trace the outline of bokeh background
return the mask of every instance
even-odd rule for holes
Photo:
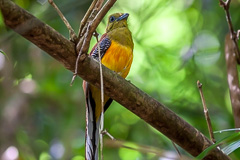
[[[203,91],[210,114],[214,130],[234,128],[233,119],[227,81],[224,53],[224,38],[228,31],[224,12],[218,1],[204,0],[200,1],[194,0],[130,0],[118,0],[96,30],[101,34],[104,34],[108,15],[117,12],[126,12],[130,14],[128,21],[133,37],[135,45],[134,50],[134,59],[130,73],[127,78],[132,83],[162,103],[192,125],[208,136],[208,131],[203,112],[201,100],[196,84],[197,79],[203,84]],[[0,53],[0,160],[11,160],[17,159],[26,160],[41,160],[60,159],[81,160],[84,155],[85,117],[85,105],[81,77],[75,80],[74,85],[70,88],[70,83],[73,73],[67,70],[58,62],[34,45],[5,26],[0,15],[0,48],[6,55]],[[137,160],[154,159],[165,160],[170,158],[176,159],[177,155],[171,141],[118,103],[114,102],[105,114],[105,128],[116,138],[122,140],[125,145],[136,148],[142,147],[145,151],[120,147],[105,137],[104,154],[105,159]],[[68,38],[68,31],[54,9],[44,0],[13,0],[18,4]],[[81,20],[91,3],[91,0],[54,0],[77,33]],[[240,27],[240,0],[232,0],[231,7],[231,15],[235,29]],[[232,134],[232,131],[222,134],[215,134],[217,141]],[[234,159],[238,159],[240,150],[238,149],[230,156]],[[183,155],[192,156],[179,148]],[[91,42],[91,47],[97,41],[93,38]]]

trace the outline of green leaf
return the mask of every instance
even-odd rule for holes
[[[222,149],[223,153],[227,155],[231,154],[233,152],[237,149],[240,148],[240,140],[238,141],[236,141],[228,145]]]
[[[203,152],[196,157],[196,160],[200,160],[204,158],[210,151],[218,146],[223,144],[227,144],[235,142],[239,140],[240,138],[240,132],[236,133],[235,133],[219,141],[205,149]]]

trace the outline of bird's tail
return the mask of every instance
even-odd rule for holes
[[[85,158],[87,160],[98,160],[99,142],[99,135],[100,119],[99,117],[97,121],[95,115],[95,109],[96,105],[94,99],[92,98],[92,94],[90,89],[88,88],[89,86],[87,83],[85,87],[86,101],[86,131],[85,146],[86,148],[85,155],[86,153]]]
[[[89,112],[88,115],[86,130],[86,143],[85,141],[86,149],[86,160],[98,160],[99,141],[99,129],[100,121],[96,122],[89,120],[92,118],[90,118],[91,116]]]

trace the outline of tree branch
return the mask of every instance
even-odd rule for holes
[[[227,70],[228,78],[228,82],[230,94],[231,101],[234,117],[235,126],[236,128],[240,128],[240,107],[240,93],[239,82],[237,66],[236,52],[234,43],[231,38],[230,34],[227,34],[225,40],[225,55]]]
[[[196,156],[213,143],[206,138],[203,134],[179,117],[174,113],[157,101],[112,71],[102,65],[103,69],[104,87],[105,94],[109,96],[121,104],[165,135],[188,152],[194,156]],[[5,24],[43,50],[60,62],[68,69],[74,73],[75,63],[77,56],[74,44],[65,38],[49,26],[45,24],[24,10],[19,7],[9,0],[0,0],[0,6]],[[100,88],[100,83],[99,79],[100,75],[98,62],[84,54],[83,54],[79,63],[78,74],[81,78]],[[225,160],[229,158],[217,149],[214,149],[204,158],[209,160],[212,159]]]
[[[98,14],[96,15],[91,23],[91,25],[90,23],[87,30],[87,34],[85,39],[81,47],[81,44],[80,46],[81,41],[80,40],[78,44],[77,45],[77,51],[82,51],[80,52],[85,53],[88,51],[91,38],[96,28],[99,24],[103,18],[109,10],[109,8],[111,8],[116,1],[117,0],[108,0],[103,7],[100,12],[96,13]],[[81,49],[81,50],[78,49],[82,48]]]
[[[224,10],[226,15],[226,18],[228,25],[231,38],[232,39],[234,43],[233,42],[235,53],[236,51],[236,56],[235,54],[238,64],[240,64],[240,53],[238,45],[238,36],[234,29],[231,18],[229,10],[230,6],[231,0],[226,0],[224,3],[224,0],[219,0],[220,6],[223,7]]]
[[[232,22],[229,9],[230,9],[230,6],[231,0],[225,0],[227,1],[219,0],[220,4],[220,5],[224,10],[226,15],[226,19],[228,24],[229,30],[230,33],[226,35],[225,40],[225,57],[227,66],[228,82],[230,92],[231,100],[232,107],[235,125],[236,129],[240,127],[240,92],[238,74],[237,68],[237,64],[240,64],[240,53],[238,45],[239,33],[239,29],[236,33],[235,31]]]

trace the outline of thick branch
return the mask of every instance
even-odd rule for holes
[[[106,94],[121,104],[165,135],[195,157],[206,148],[212,144],[203,134],[179,117],[174,113],[157,101],[112,71],[103,66],[104,90]],[[74,71],[76,58],[75,47],[73,43],[69,41],[50,27],[37,19],[29,13],[15,5],[14,3],[8,0],[0,0],[0,6],[3,16],[5,24],[30,41],[45,51],[54,58],[63,64],[68,70]],[[78,75],[87,81],[100,88],[99,73],[99,64],[94,60],[84,54],[83,53],[78,69]],[[229,158],[217,149],[213,149],[205,159],[214,159],[225,160]]]
[[[227,33],[225,40],[225,55],[227,70],[228,78],[228,82],[230,93],[231,100],[234,117],[235,125],[236,128],[240,128],[240,93],[239,82],[237,66],[237,61],[234,42],[232,40],[229,33],[228,35]]]

